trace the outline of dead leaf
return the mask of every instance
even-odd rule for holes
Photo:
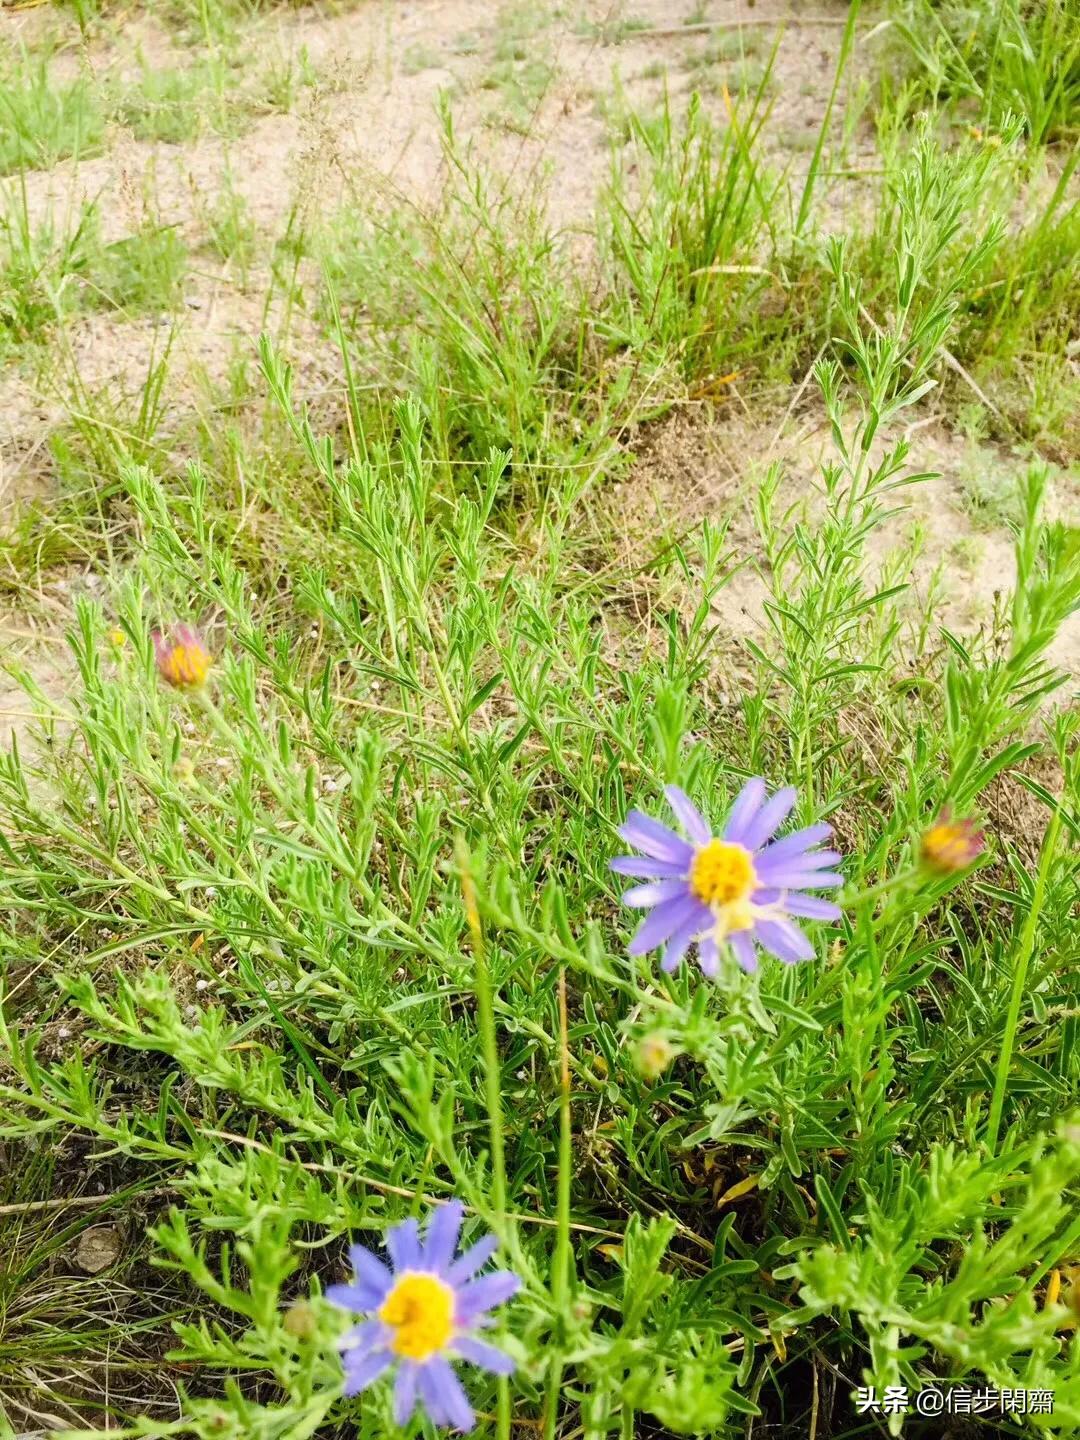
[[[717,1209],[725,1204],[740,1198],[755,1189],[761,1177],[758,1173],[747,1177],[728,1188],[716,1201]]]

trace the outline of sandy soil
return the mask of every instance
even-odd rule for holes
[[[723,634],[767,644],[766,588],[758,569],[760,550],[751,502],[757,480],[772,461],[781,464],[784,478],[777,499],[778,510],[804,502],[812,515],[822,494],[821,463],[830,457],[830,430],[819,398],[811,392],[795,413],[766,417],[729,406],[721,413],[701,407],[679,410],[647,436],[628,479],[613,486],[600,511],[603,523],[625,538],[627,563],[635,567],[656,549],[657,535],[686,535],[704,519],[730,516],[729,542],[740,565],[720,596],[716,620]],[[876,459],[887,441],[904,437],[910,445],[909,469],[934,473],[935,477],[895,493],[889,508],[896,512],[871,536],[867,552],[872,574],[900,547],[916,541],[917,553],[910,575],[910,610],[915,615],[931,592],[936,598],[936,621],[959,634],[989,633],[1002,602],[1008,599],[1016,580],[1014,545],[1006,524],[1028,461],[957,436],[930,413],[874,445]],[[1060,473],[1048,491],[1045,507],[1048,518],[1074,522],[1080,511],[1080,480]],[[1049,660],[1074,677],[1080,675],[1080,615],[1067,620],[1049,650]],[[987,494],[996,502],[990,514],[980,513]]]
[[[721,120],[725,111],[721,79],[741,65],[760,65],[777,43],[770,137],[776,166],[804,169],[829,93],[847,7],[837,1],[717,0],[707,10],[718,29],[683,27],[688,7],[671,0],[591,0],[571,10],[543,0],[515,8],[474,0],[372,0],[339,14],[281,8],[244,31],[251,66],[305,54],[318,82],[302,91],[293,112],[262,115],[239,140],[206,135],[183,144],[150,144],[113,125],[103,154],[26,177],[30,217],[63,216],[96,198],[108,240],[133,233],[147,216],[178,228],[193,248],[205,242],[207,213],[226,182],[242,195],[259,232],[263,256],[295,211],[319,210],[349,194],[360,204],[380,205],[393,193],[426,204],[436,199],[444,180],[438,105],[441,95],[452,96],[457,133],[517,186],[538,174],[547,176],[552,221],[571,232],[585,228],[609,166],[609,114],[620,103],[647,110],[668,90],[676,101],[702,82],[701,57],[721,51],[703,98]],[[201,402],[237,353],[251,354],[263,327],[267,272],[253,271],[246,286],[203,249],[192,263],[179,322],[96,313],[71,323],[68,361],[88,391],[137,392],[169,326],[175,323],[167,396],[174,416]],[[732,408],[682,410],[640,442],[640,458],[613,502],[631,515],[694,517],[729,508],[744,517],[746,489],[756,472],[746,459],[784,458],[793,492],[810,490],[826,435],[812,405],[778,423]],[[1009,584],[1012,551],[1001,523],[980,529],[971,521],[970,474],[1018,462],[991,452],[981,455],[943,429],[928,410],[912,429],[913,464],[944,473],[911,495],[912,512],[878,539],[884,546],[917,518],[928,532],[917,584],[944,560],[951,594],[943,620],[963,630],[986,622],[996,591]],[[11,364],[0,375],[0,512],[52,483],[45,438],[66,412],[54,382]],[[58,75],[135,76],[140,56],[159,67],[191,63],[192,48],[145,19],[129,19],[83,46],[69,21],[54,63]],[[311,321],[295,316],[289,341],[301,396],[337,380],[333,355]],[[726,616],[733,635],[752,634],[761,626],[760,586],[746,570],[733,582]],[[39,668],[46,685],[59,687],[51,645],[40,645],[19,617],[3,631],[7,648]],[[40,7],[2,14],[0,35],[30,43],[62,24],[55,11]],[[496,77],[535,62],[548,67],[547,78],[521,115]],[[1080,675],[1080,620],[1059,636],[1054,658]],[[0,688],[0,735],[25,712],[21,690]],[[875,35],[864,29],[848,81],[857,97]],[[846,205],[865,203],[858,183],[837,186],[834,199],[838,223]],[[868,136],[855,126],[844,160],[857,169],[868,152]],[[59,626],[67,618],[62,594],[49,602]],[[755,53],[740,60],[737,38],[741,32]]]
[[[834,3],[812,8],[824,23],[792,24],[803,10],[778,1],[713,6],[721,31],[680,30],[681,10],[669,0],[644,0],[631,11],[642,31],[616,28],[629,12],[615,0],[590,0],[570,21],[548,2],[529,7],[534,20],[519,43],[507,39],[522,12],[478,0],[382,0],[329,19],[314,10],[279,11],[251,27],[251,52],[281,58],[306,52],[320,79],[292,113],[264,116],[239,141],[208,137],[181,145],[144,143],[114,126],[104,154],[28,175],[25,196],[32,225],[75,215],[83,204],[96,200],[105,241],[133,235],[146,218],[177,228],[193,248],[205,240],[207,215],[227,182],[244,199],[266,252],[294,210],[324,209],[328,193],[338,202],[345,186],[358,204],[382,204],[394,193],[430,203],[443,185],[443,152],[437,105],[443,91],[453,96],[456,132],[513,185],[544,175],[553,224],[571,229],[586,224],[610,164],[605,106],[621,90],[625,105],[648,109],[661,99],[665,85],[675,101],[701,81],[693,65],[719,36],[731,43],[740,20],[751,22],[748,45],[778,46],[772,136],[813,135],[827,100],[845,7]],[[263,325],[264,272],[251,275],[247,294],[214,260],[201,257],[184,285],[188,314],[180,316],[171,357],[170,403],[181,407],[189,400],[183,378],[191,370],[221,375],[236,344],[253,346]],[[63,403],[33,376],[10,367],[0,378],[0,504],[33,492],[41,477],[39,435],[63,416]],[[82,382],[92,391],[111,384],[127,393],[141,385],[161,344],[160,319],[91,316],[71,324],[71,356]],[[129,75],[139,54],[161,67],[189,63],[191,54],[147,21],[136,21],[84,51],[69,39],[55,61],[60,75],[86,65],[98,75]],[[540,56],[551,69],[548,81],[528,117],[527,136],[507,128],[505,97],[487,85],[508,45],[516,53]],[[41,38],[43,11],[32,8],[0,19],[11,38]],[[705,92],[705,102],[722,117],[723,96]],[[777,160],[806,163],[805,148]]]

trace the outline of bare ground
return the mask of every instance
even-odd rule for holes
[[[150,144],[113,125],[103,154],[26,177],[30,217],[61,216],[96,198],[106,240],[133,234],[147,217],[178,228],[197,253],[184,284],[184,307],[178,322],[155,316],[90,315],[71,322],[65,342],[69,371],[88,392],[136,393],[162,346],[162,331],[175,323],[167,396],[174,417],[201,404],[237,354],[250,356],[265,325],[266,272],[255,270],[245,284],[204,250],[207,214],[226,183],[245,199],[265,253],[290,219],[348,195],[377,206],[388,193],[433,204],[445,180],[437,105],[443,92],[453,96],[456,131],[515,186],[546,175],[553,223],[569,232],[584,231],[608,169],[611,116],[620,106],[649,109],[668,91],[676,99],[702,83],[701,57],[715,47],[703,99],[723,119],[725,75],[739,64],[759,63],[777,42],[770,136],[775,162],[797,175],[805,166],[830,90],[846,7],[832,0],[810,5],[778,0],[710,5],[714,30],[683,28],[683,8],[667,0],[642,0],[631,9],[614,0],[589,0],[568,15],[549,4],[503,8],[476,0],[383,0],[330,16],[317,8],[273,12],[244,31],[249,58],[307,56],[318,78],[290,112],[259,115],[239,140],[203,135],[183,144]],[[707,513],[734,512],[734,538],[755,553],[745,500],[759,462],[783,458],[791,493],[810,493],[827,434],[812,405],[790,415],[762,413],[736,399],[729,407],[684,407],[638,442],[638,461],[610,502],[631,535],[665,521],[679,524]],[[947,582],[944,622],[964,631],[988,623],[997,593],[1010,585],[1012,550],[999,516],[990,523],[973,520],[972,476],[1020,466],[1017,459],[955,437],[926,409],[911,428],[912,465],[943,473],[911,494],[911,510],[878,538],[890,546],[917,520],[927,539],[913,582],[920,587],[940,562]],[[0,376],[0,518],[27,495],[48,495],[53,480],[45,439],[71,408],[71,389],[11,363]],[[146,19],[122,17],[108,32],[82,46],[72,24],[61,28],[57,74],[133,75],[140,55],[159,67],[189,63],[192,47]],[[31,666],[55,695],[63,691],[54,642],[71,615],[63,594],[54,594],[32,627],[24,615],[0,622],[3,650]],[[301,395],[338,383],[338,365],[315,324],[299,313],[292,319],[289,346]],[[762,588],[749,566],[733,580],[723,618],[734,640],[760,629]],[[4,14],[0,24],[8,38],[36,42],[61,22],[40,7]],[[0,690],[0,734],[23,725],[25,699],[5,683]],[[1080,675],[1080,618],[1058,638],[1054,659]],[[522,100],[507,79],[531,61],[547,67],[542,84]],[[856,126],[845,160],[857,168],[867,152],[867,137]],[[857,182],[834,191],[837,208],[864,202]],[[849,81],[857,94],[868,51],[857,50]],[[1075,514],[1076,490],[1066,484],[1058,503]],[[740,58],[732,37],[744,35],[753,54]]]

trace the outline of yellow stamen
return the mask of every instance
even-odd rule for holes
[[[378,1312],[379,1318],[396,1332],[389,1346],[397,1355],[422,1363],[446,1346],[453,1333],[454,1294],[451,1288],[433,1274],[417,1272],[405,1272],[395,1284]]]
[[[947,814],[941,816],[923,836],[921,843],[921,859],[928,868],[942,875],[956,873],[974,862],[982,851],[985,843],[982,833],[971,820],[952,821]]]
[[[712,910],[715,919],[714,938],[720,944],[731,934],[753,929],[757,912],[750,898],[760,886],[751,853],[741,845],[718,839],[712,839],[697,851],[691,865],[689,880],[690,892]]]
[[[750,852],[740,845],[713,838],[698,851],[693,860],[690,873],[690,889],[703,904],[724,906],[747,902],[758,884]]]
[[[769,907],[754,907],[748,898],[741,898],[719,908],[716,940],[721,941],[731,934],[752,929],[757,917],[765,917],[771,913]]]
[[[199,646],[176,646],[171,658],[171,668],[178,683],[198,684],[205,680],[209,667],[209,658]]]
[[[160,667],[163,677],[171,684],[180,688],[188,688],[201,685],[206,679],[211,663],[210,657],[202,647],[196,643],[188,645],[177,642],[161,658]]]
[[[1044,1308],[1049,1308],[1057,1303],[1061,1292],[1062,1277],[1059,1269],[1053,1269],[1050,1274],[1047,1285],[1044,1303]]]
[[[677,1052],[664,1035],[656,1033],[643,1037],[639,1044],[637,1054],[637,1066],[640,1073],[650,1080],[657,1079],[669,1065]]]

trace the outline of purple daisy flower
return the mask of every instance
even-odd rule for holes
[[[618,833],[644,855],[618,857],[610,863],[614,872],[647,880],[623,894],[624,904],[651,911],[630,944],[630,954],[640,955],[665,945],[662,968],[669,973],[677,968],[691,944],[697,944],[700,969],[711,978],[719,972],[719,945],[727,943],[740,966],[749,973],[757,969],[755,943],[789,964],[813,957],[814,949],[792,916],[835,921],[842,913],[834,903],[801,892],[840,886],[843,877],[830,868],[842,859],[838,852],[815,848],[832,832],[827,824],[817,824],[774,841],[772,837],[795,805],[796,789],[784,788],[767,798],[764,780],[750,779],[736,798],[721,836],[715,838],[704,818],[681,788],[666,786],[665,795],[689,839],[634,809]]]
[[[463,1212],[461,1202],[453,1201],[435,1210],[422,1241],[415,1218],[390,1229],[386,1238],[390,1267],[360,1244],[349,1249],[355,1277],[351,1283],[328,1286],[326,1296],[332,1303],[369,1317],[342,1336],[346,1396],[357,1395],[395,1364],[394,1417],[396,1425],[405,1426],[419,1401],[435,1424],[466,1432],[474,1426],[475,1415],[449,1360],[463,1359],[499,1375],[509,1375],[515,1366],[509,1356],[474,1335],[488,1323],[490,1310],[513,1296],[521,1284],[517,1274],[501,1270],[473,1279],[497,1248],[497,1238],[490,1234],[455,1260]]]

